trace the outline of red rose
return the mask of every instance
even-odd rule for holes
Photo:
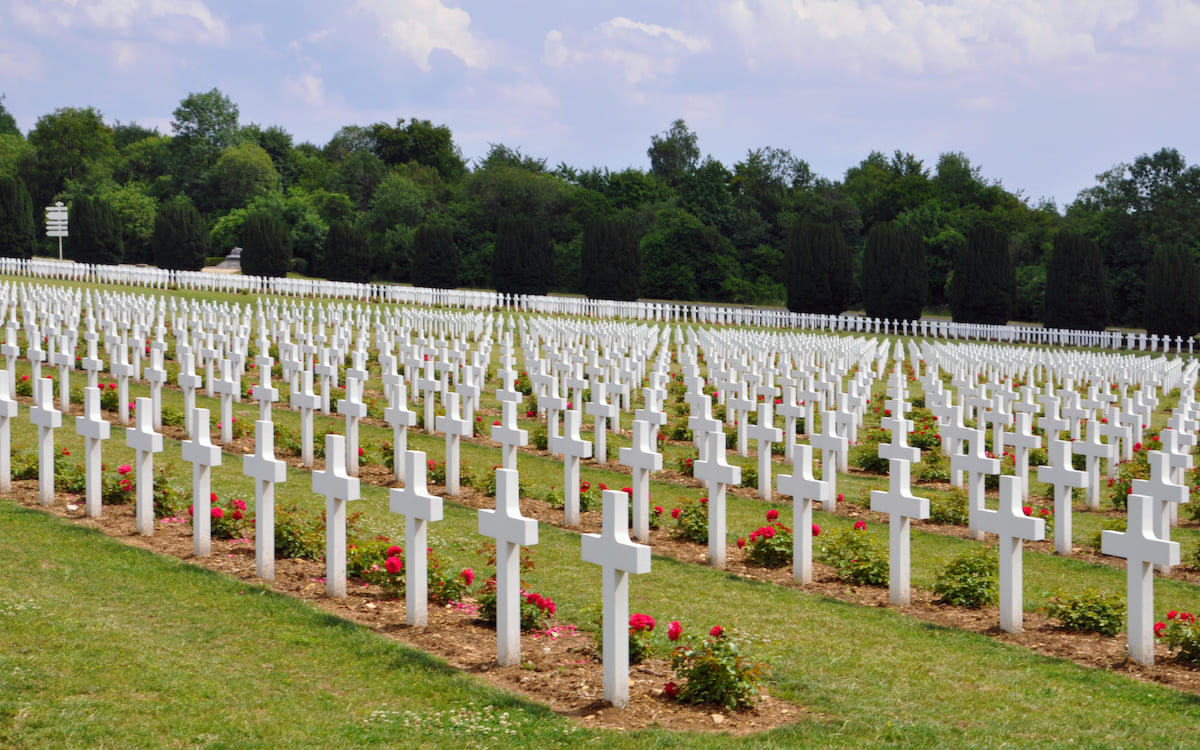
[[[816,524],[812,524],[812,536],[816,537],[820,535],[821,531],[820,527]]]
[[[403,554],[402,549],[398,546],[394,545],[385,550],[385,556],[390,557],[399,556]]]
[[[718,638],[722,637],[723,633],[723,628],[719,625],[715,625],[710,631],[709,635],[714,638]]]
[[[666,696],[673,699],[678,697],[679,693],[679,687],[673,680],[664,684],[663,691]]]
[[[673,621],[669,624],[667,633],[669,641],[678,641],[682,633],[682,624],[678,621]]]
[[[773,522],[779,518],[779,513],[777,509],[769,509],[766,514],[766,520],[769,522]]]
[[[385,560],[385,567],[388,573],[393,575],[398,574],[403,570],[403,562],[399,557],[391,556]]]
[[[857,531],[866,529],[866,523],[861,520],[856,521],[853,528]]]
[[[672,509],[671,514],[672,518],[676,520],[679,518],[683,511],[677,507]]]

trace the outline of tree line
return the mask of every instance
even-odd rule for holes
[[[932,167],[910,154],[873,152],[835,181],[818,175],[787,149],[761,146],[730,166],[700,152],[699,138],[682,119],[649,138],[649,169],[558,166],[499,143],[472,164],[465,160],[448,127],[417,118],[342,127],[326,144],[296,143],[284,127],[241,123],[237,104],[215,89],[187,95],[174,110],[170,135],[132,123],[107,122],[96,108],[62,108],[43,116],[24,134],[0,101],[0,253],[20,257],[58,252],[41,232],[41,209],[59,199],[70,206],[71,235],[63,246],[69,257],[90,262],[152,263],[165,268],[195,268],[242,245],[244,272],[279,276],[290,271],[336,279],[495,289],[515,293],[571,293],[611,299],[662,299],[787,306],[795,311],[836,312],[858,308],[875,317],[906,318],[948,310],[957,321],[1039,321],[1054,327],[1132,326],[1185,336],[1200,329],[1200,278],[1195,263],[1200,247],[1200,169],[1170,147],[1110,168],[1062,210],[1049,201],[1034,202],[983,175],[964,153],[943,153]]]

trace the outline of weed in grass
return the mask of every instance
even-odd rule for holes
[[[1107,635],[1115,635],[1121,632],[1125,624],[1126,616],[1126,602],[1123,596],[1104,592],[1088,587],[1078,594],[1058,593],[1048,601],[1047,610],[1049,616],[1058,620],[1063,627],[1071,630],[1096,632]]]
[[[992,547],[981,547],[962,554],[948,562],[936,575],[932,590],[946,602],[953,605],[971,608],[977,608],[994,604],[998,601],[998,579],[999,567],[997,551]]]

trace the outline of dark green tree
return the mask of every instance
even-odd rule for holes
[[[393,166],[414,162],[435,168],[442,179],[448,182],[455,182],[466,174],[466,165],[459,149],[453,141],[451,130],[445,125],[435,125],[429,120],[414,119],[406,123],[404,119],[399,119],[394,127],[383,123],[377,123],[371,127],[372,146],[375,153],[386,165]]]
[[[155,264],[160,268],[180,270],[198,270],[203,268],[210,247],[210,236],[208,228],[194,204],[183,194],[169,200],[161,206],[155,217],[153,233],[150,242]]]
[[[15,118],[7,110],[3,103],[5,96],[0,93],[0,135],[9,135],[20,136],[22,135],[16,123]]]
[[[493,284],[498,292],[516,294],[546,294],[553,276],[553,245],[543,225],[524,216],[504,216],[498,221],[493,256]]]
[[[36,150],[34,159],[28,170],[27,185],[36,206],[47,206],[70,184],[79,191],[88,192],[107,178],[117,157],[112,130],[104,122],[101,112],[91,107],[85,109],[73,108],[62,108],[39,118],[28,139]]]
[[[80,262],[110,265],[119,264],[123,259],[123,247],[122,230],[119,218],[108,203],[98,196],[78,196],[71,204],[69,215],[70,237],[64,243],[64,253],[69,257]]]
[[[22,180],[11,177],[0,177],[0,255],[17,258],[29,258],[33,256],[36,246],[36,225],[31,198]]]
[[[371,269],[371,251],[365,230],[340,222],[336,222],[330,225],[324,247],[324,267],[322,271],[326,278],[337,281],[366,282],[370,279]]]
[[[1146,288],[1143,324],[1148,333],[1191,338],[1200,328],[1200,274],[1190,251],[1182,244],[1162,244],[1155,253],[1146,274]]]
[[[794,224],[789,234],[784,263],[788,310],[795,312],[838,314],[845,310],[851,298],[851,252],[839,229],[831,224],[804,221]]]
[[[636,223],[629,217],[617,215],[595,216],[584,224],[581,249],[581,288],[587,296],[597,299],[635,300],[639,298],[642,273],[640,239]]]
[[[452,229],[448,226],[436,224],[424,224],[416,230],[413,247],[412,283],[417,286],[441,288],[455,288],[458,282],[458,253]]]
[[[660,135],[653,135],[647,152],[651,165],[651,173],[673,187],[687,174],[697,168],[700,158],[697,135],[689,129],[682,118],[672,124],[671,128]]]
[[[874,225],[868,234],[862,261],[862,280],[863,300],[866,316],[902,320],[919,320],[922,311],[926,283],[923,239],[918,231],[890,222]]]
[[[273,213],[262,211],[255,211],[248,215],[241,229],[241,245],[243,249],[241,259],[242,272],[246,275],[284,277],[290,269],[292,257],[292,243],[289,229],[285,221]]]
[[[1056,234],[1047,266],[1043,310],[1043,324],[1048,328],[1102,330],[1108,325],[1109,297],[1102,251],[1096,243],[1082,235],[1064,230]]]
[[[1015,294],[1015,279],[1009,255],[1007,238],[990,225],[982,224],[972,229],[967,238],[967,243],[956,259],[950,291],[950,303],[953,320],[961,323],[1006,324],[1010,318]]]

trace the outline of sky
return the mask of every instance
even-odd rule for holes
[[[827,179],[840,179],[873,150],[911,152],[931,169],[942,152],[962,151],[984,175],[1036,203],[1045,197],[1064,207],[1110,167],[1164,147],[1177,148],[1190,163],[1200,159],[1200,0],[436,0],[0,0],[0,92],[23,132],[56,108],[94,106],[110,121],[135,122],[170,134],[172,112],[189,93],[219,88],[239,106],[242,124],[280,125],[300,141],[324,145],[340,127],[418,118],[449,126],[466,159],[474,162],[498,142],[555,165],[647,168],[650,138],[681,117],[698,137],[701,151],[731,167],[757,147],[785,148]]]

